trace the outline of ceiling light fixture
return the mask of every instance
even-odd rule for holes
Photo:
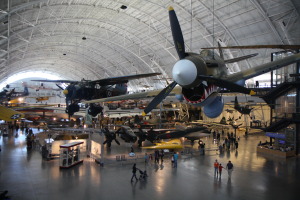
[[[120,8],[124,10],[127,9],[127,6],[123,5],[120,7]]]

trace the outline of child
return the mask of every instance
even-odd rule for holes
[[[220,180],[221,179],[222,169],[223,168],[224,168],[221,164],[221,162],[218,167],[219,175]]]

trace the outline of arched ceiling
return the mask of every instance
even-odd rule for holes
[[[4,81],[13,74],[31,71],[40,71],[60,76],[65,79],[79,80],[83,78],[93,80],[113,76],[118,76],[139,73],[161,72],[165,78],[170,78],[173,65],[178,58],[173,44],[168,15],[168,6],[173,6],[177,14],[184,35],[187,51],[198,52],[204,47],[216,46],[218,40],[223,46],[238,45],[279,44],[295,44],[300,38],[299,1],[292,0],[185,0],[33,0],[1,0],[0,5],[0,82]],[[271,49],[261,50],[225,50],[225,56],[229,58],[258,52],[260,56],[228,66],[233,72],[270,61],[270,53],[277,50]],[[165,85],[164,80],[154,80],[154,78],[143,79],[143,84],[159,88]],[[136,89],[141,80],[130,81],[131,88]],[[123,5],[128,7],[122,10]]]

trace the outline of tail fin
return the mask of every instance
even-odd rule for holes
[[[28,87],[26,85],[24,88],[24,93],[23,91],[24,94],[22,95],[26,96],[29,95]]]
[[[258,53],[254,53],[256,54],[252,54],[248,55],[235,58],[227,60],[224,60],[225,64],[232,63],[244,60],[258,55]]]
[[[221,46],[219,42],[218,43],[218,47],[220,56],[223,61],[224,59],[223,52]]]

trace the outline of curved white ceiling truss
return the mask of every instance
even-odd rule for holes
[[[187,51],[198,52],[204,47],[216,46],[218,40],[223,45],[293,44],[299,41],[300,30],[299,13],[300,3],[295,0],[278,1],[250,0],[243,1],[235,0],[107,0],[29,0],[25,2],[21,0],[2,0],[0,4],[0,82],[4,81],[9,77],[16,73],[35,71],[59,75],[66,79],[79,80],[83,78],[91,80],[114,76],[120,76],[138,73],[160,72],[163,76],[131,81],[129,85],[134,91],[140,89],[140,84],[152,86],[151,90],[165,86],[165,80],[154,80],[161,77],[170,78],[173,65],[178,58],[174,48],[171,34],[167,9],[170,5],[174,7],[180,22],[186,44]],[[229,65],[230,70],[234,72],[257,65],[270,60],[270,53],[278,50],[264,49],[260,50],[224,50],[225,57],[230,58],[257,52],[260,54],[256,58]],[[128,9],[120,9],[123,4]]]

